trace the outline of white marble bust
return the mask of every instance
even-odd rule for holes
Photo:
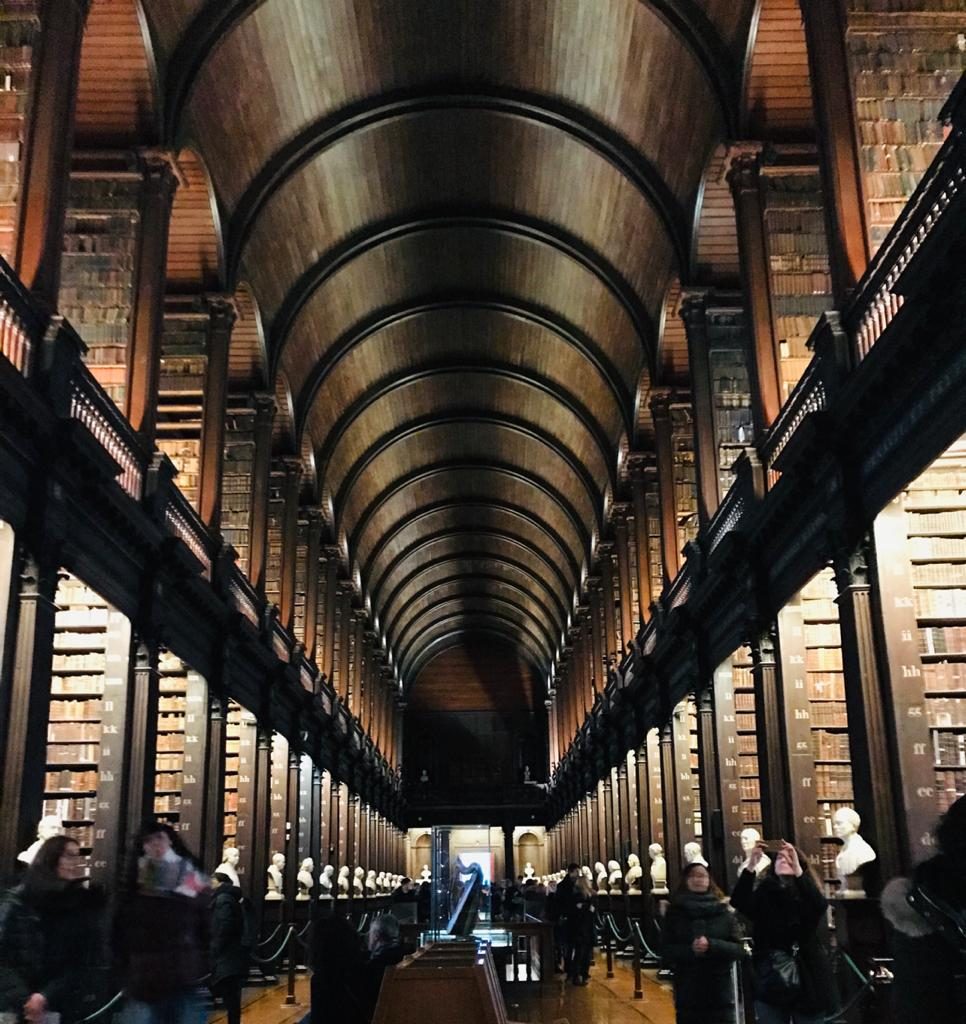
[[[423,864],[420,874],[420,880],[426,882],[431,881],[431,873],[428,864]]]
[[[222,863],[214,870],[227,876],[231,881],[232,885],[240,887],[240,880],[237,872],[237,868],[240,858],[240,852],[235,846],[226,846],[223,848]]]
[[[357,866],[353,873],[353,880],[352,887],[354,896],[364,896],[364,885],[365,869],[361,867]]]
[[[319,899],[331,899],[333,895],[333,889],[334,867],[331,865],[325,865],[319,880]]]
[[[365,883],[365,890],[367,895],[372,896],[377,895],[376,873],[374,869],[370,869],[366,874]]]
[[[524,877],[524,881],[535,878],[535,871],[533,866],[531,862],[526,862],[523,872]]]
[[[17,856],[18,862],[28,865],[32,864],[39,850],[48,839],[65,834],[62,819],[55,815],[45,815],[39,820],[35,841]]]
[[[656,842],[648,847],[648,852],[651,862],[650,868],[651,886],[651,894],[656,895],[667,895],[669,891],[667,885],[667,865],[662,846]]]
[[[625,877],[627,888],[628,895],[641,895],[640,881],[643,875],[639,857],[632,852],[628,857],[628,868]]]
[[[865,895],[860,883],[855,881],[850,884],[849,877],[857,874],[864,865],[877,859],[875,851],[858,832],[862,822],[855,809],[844,807],[838,809],[833,816],[833,829],[835,836],[843,842],[842,848],[836,857],[836,872],[841,884],[839,895],[853,898]]]
[[[761,836],[757,829],[749,827],[742,830],[739,837],[743,858],[738,871],[750,870],[750,857],[751,853],[761,841]],[[753,870],[756,875],[760,877],[771,865],[771,859],[763,853]]]
[[[623,873],[621,865],[617,860],[610,860],[607,865],[608,869],[608,883],[610,895],[618,896],[623,894]]]
[[[694,863],[707,867],[708,863],[703,856],[701,847],[699,843],[692,841],[684,845],[684,859],[686,865]]]
[[[350,881],[350,870],[348,866],[342,865],[339,870],[337,882],[338,888],[338,899],[346,899],[349,897]]]
[[[300,901],[308,901],[311,897],[311,891],[314,887],[315,883],[314,878],[314,861],[310,858],[305,858],[302,862],[297,876],[298,892],[295,898]]]
[[[608,889],[608,874],[603,862],[597,861],[594,866],[594,870],[596,875],[596,888],[599,893],[607,893]]]
[[[375,881],[377,892],[381,894],[385,892],[386,884],[386,878],[384,870],[377,873]]]
[[[285,856],[280,853],[275,853],[272,859],[272,863],[267,870],[268,885],[265,897],[265,901],[278,901],[283,899]]]

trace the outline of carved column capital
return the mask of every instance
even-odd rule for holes
[[[256,428],[269,424],[273,421],[277,408],[274,396],[270,394],[259,392],[252,395],[252,401],[255,411],[255,422]]]
[[[749,191],[757,191],[759,184],[759,177],[762,164],[762,155],[763,147],[761,143],[753,142],[741,142],[733,145],[728,153],[726,179],[734,194]]]
[[[679,309],[679,315],[687,328],[699,326],[703,326],[706,322],[710,293],[709,289],[692,289],[685,292],[682,297]]]
[[[203,296],[204,305],[207,312],[212,329],[230,331],[233,327],[238,317],[237,305],[233,296],[223,293],[208,293]]]

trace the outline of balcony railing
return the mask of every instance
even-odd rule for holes
[[[164,520],[166,529],[183,542],[203,567],[203,574],[206,579],[211,579],[212,559],[210,548],[211,538],[203,521],[178,488],[171,487],[168,493],[168,497],[164,510]]]
[[[44,318],[35,309],[29,294],[6,262],[0,257],[0,353],[24,375],[29,373],[32,355],[42,338]]]
[[[856,363],[865,358],[893,321],[904,302],[900,281],[922,247],[946,224],[962,220],[966,191],[966,127],[956,122],[966,117],[966,94],[961,81],[943,114],[954,122],[953,129],[876,254],[858,286],[854,297],[845,314],[845,322],[853,339]]]

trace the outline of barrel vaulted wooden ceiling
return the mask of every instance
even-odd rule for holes
[[[269,380],[291,396],[295,451],[312,451],[323,506],[355,569],[402,681],[411,680],[431,657],[472,636],[510,638],[545,676],[561,644],[618,472],[618,452],[639,427],[640,393],[679,357],[659,353],[659,331],[672,280],[687,280],[694,264],[693,229],[704,174],[718,145],[740,132],[745,55],[759,5],[752,0],[146,0],[96,0],[93,7],[138,10],[145,22],[158,88],[157,139],[191,156],[190,175],[211,179],[221,245],[207,247],[207,270],[220,260],[225,287],[244,284],[259,313]],[[763,93],[770,87],[766,69],[752,83]]]

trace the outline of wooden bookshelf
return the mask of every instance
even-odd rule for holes
[[[697,485],[692,412],[690,405],[672,405],[671,411],[672,451],[674,470],[675,511],[678,534],[678,550],[684,549],[685,544],[696,537],[698,529]]]
[[[186,705],[188,685],[188,670],[181,660],[166,650],[159,654],[159,687],[154,798],[154,813],[157,818],[176,826],[180,817],[184,774]]]
[[[23,143],[26,131],[25,117],[30,97],[34,48],[40,24],[35,0],[9,0],[4,5],[3,17],[0,21],[0,255],[12,266],[15,262],[16,234],[22,173]]]
[[[787,169],[768,167],[761,178],[765,235],[768,254],[773,330],[779,345],[783,400],[787,399],[812,358],[806,343],[821,313],[833,306],[822,192],[818,170],[806,167]]]
[[[936,460],[904,493],[912,601],[917,623],[916,641],[921,667],[932,762],[935,770],[936,810],[942,812],[966,792],[966,438],[961,439]]]
[[[251,505],[255,448],[255,435],[254,430],[255,412],[250,404],[242,404],[233,398],[227,413],[225,455],[222,481],[223,485],[221,531],[226,542],[232,545],[238,554],[238,566],[244,574],[250,574]]]
[[[937,117],[966,65],[959,41],[963,28],[962,7],[939,0],[924,0],[914,5],[920,13],[920,22],[904,0],[861,0],[860,11],[880,15],[875,18],[850,16],[848,47],[872,252],[878,248],[943,143],[943,127]],[[895,31],[887,15],[897,14],[905,18],[901,31]]]
[[[740,336],[734,338],[734,346],[725,347],[718,338],[709,352],[715,440],[717,455],[719,498],[726,494],[734,479],[732,467],[739,454],[750,444],[754,434],[751,405],[751,389],[743,340]]]
[[[118,407],[124,409],[126,394],[126,366],[134,300],[134,270],[140,214],[141,179],[139,174],[113,174],[102,177],[87,173],[71,175],[64,239],[61,284],[58,304],[59,312],[73,324],[88,346],[85,360],[95,377]]]
[[[191,504],[198,510],[200,478],[201,439],[205,383],[207,367],[207,342],[208,316],[203,310],[177,308],[165,314],[159,382],[157,436],[157,447],[171,459],[178,472],[177,484]]]
[[[825,879],[835,878],[835,859],[839,846],[833,837],[832,816],[840,807],[853,805],[854,800],[843,665],[837,598],[837,586],[831,569],[826,569],[813,578],[800,593],[804,632],[806,690],[810,713],[810,736],[822,864]]]
[[[284,490],[284,474],[273,472],[270,479],[268,511],[267,540],[267,554],[265,576],[265,597],[269,604],[281,605],[281,589],[283,534],[285,509]]]
[[[661,536],[660,496],[656,473],[653,478],[649,477],[646,484],[645,501],[647,512],[647,533],[651,591],[652,596],[656,600],[663,590],[663,560]]]
[[[740,814],[742,828],[753,827],[762,830],[762,814],[758,748],[757,743],[757,722],[751,652],[748,647],[741,647],[733,654],[730,664],[734,695],[734,709],[736,721],[738,771],[741,807]]]
[[[226,739],[223,840],[225,845],[234,845],[238,834],[239,773],[242,733],[241,708],[234,700],[229,700],[226,721]]]

